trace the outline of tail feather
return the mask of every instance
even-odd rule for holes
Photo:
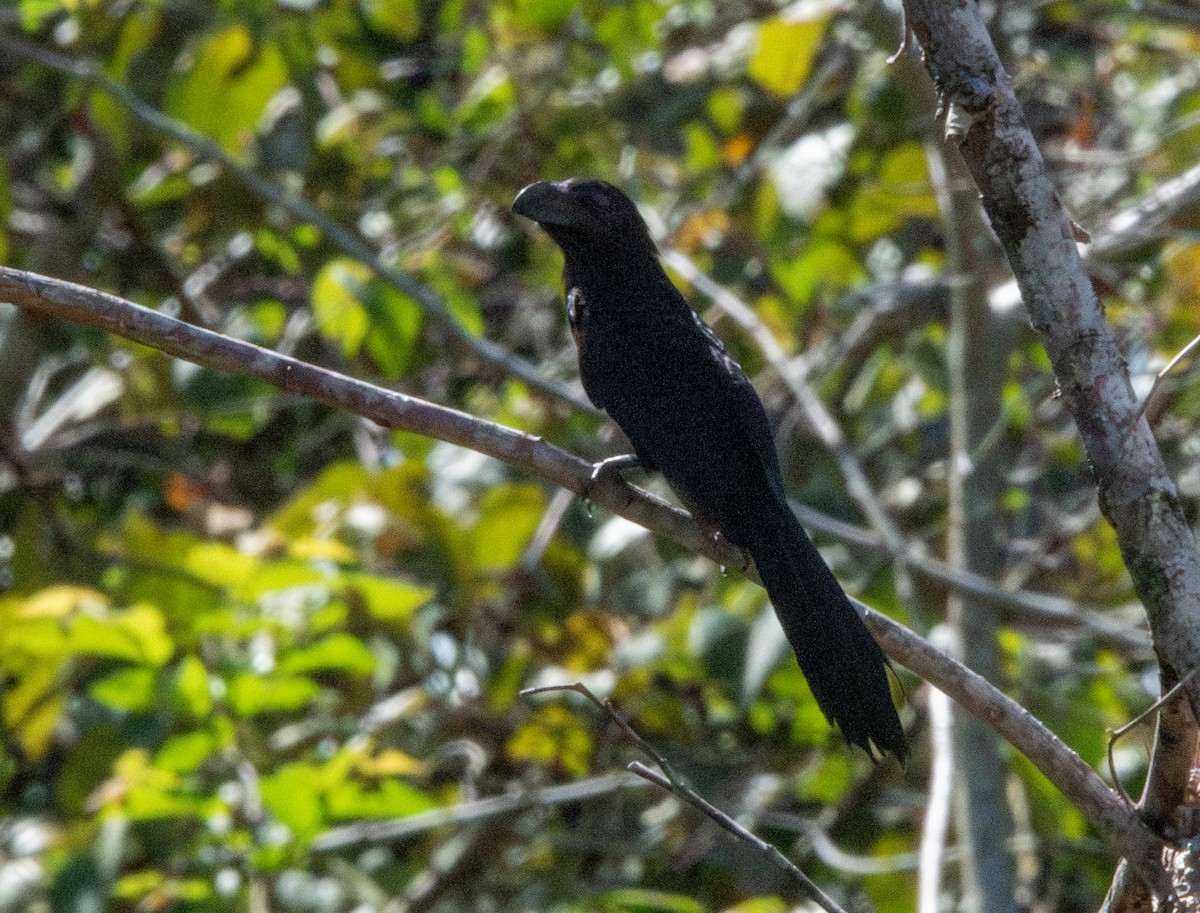
[[[779,619],[817,703],[829,721],[837,725],[848,742],[860,746],[874,758],[877,750],[891,752],[903,763],[907,753],[906,739],[891,696],[884,654],[794,515],[785,506],[775,518],[760,517],[752,530],[741,530],[737,540],[750,552]]]

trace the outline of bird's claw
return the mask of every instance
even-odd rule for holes
[[[586,507],[590,510],[592,502],[591,495],[595,486],[603,476],[620,472],[629,468],[634,468],[642,465],[639,459],[633,454],[621,454],[603,459],[593,465],[590,477],[581,495]]]

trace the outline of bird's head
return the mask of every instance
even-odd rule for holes
[[[512,205],[513,211],[538,223],[558,244],[569,260],[575,255],[643,253],[655,258],[657,251],[646,224],[632,200],[616,187],[601,180],[589,178],[572,178],[559,182],[542,181],[531,184],[519,192]]]

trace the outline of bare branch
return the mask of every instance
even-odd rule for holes
[[[942,873],[947,853],[946,841],[951,809],[955,767],[951,704],[948,697],[938,689],[931,687],[928,697],[932,761],[930,766],[928,791],[920,845],[919,864],[918,913],[937,913],[941,894]],[[936,639],[938,632],[949,633],[943,628],[930,633]]]
[[[888,655],[954,698],[959,705],[980,719],[1018,748],[1098,829],[1113,836],[1141,876],[1163,896],[1170,896],[1171,884],[1161,866],[1162,844],[1136,815],[1078,755],[1020,705],[1000,693],[994,686],[889,618],[871,610],[851,596],[867,624]]]
[[[1014,590],[1002,587],[985,576],[952,567],[944,562],[908,550],[900,555],[891,555],[883,538],[872,532],[836,519],[805,505],[792,504],[793,509],[806,526],[858,547],[884,552],[906,564],[909,568],[922,576],[940,583],[960,593],[997,606],[1003,610],[1005,620],[1013,624],[1077,627],[1115,646],[1139,656],[1148,655],[1150,643],[1143,631],[1110,619],[1105,613],[1066,598],[1024,589]]]
[[[592,484],[593,465],[535,437],[463,413],[320,368],[246,342],[201,329],[111,295],[33,274],[0,266],[0,299],[43,315],[105,329],[209,368],[255,377],[277,387],[360,415],[386,427],[407,430],[464,446],[536,474],[579,494],[586,492],[596,504],[645,527],[687,549],[696,551],[729,568],[746,566],[745,556],[724,539],[714,539],[684,512],[617,479],[603,477]],[[1145,878],[1154,876],[1150,862],[1161,854],[1161,842],[1073,751],[1015,702],[899,624],[855,601],[866,622],[890,657],[937,686],[1015,745],[1075,804],[1098,830],[1110,836]]]
[[[1113,260],[1128,255],[1147,245],[1161,240],[1168,235],[1167,225],[1171,219],[1200,200],[1200,164],[1157,187],[1131,207],[1116,214],[1095,238],[1087,249],[1088,259]]]
[[[562,785],[535,789],[511,795],[501,795],[421,812],[395,820],[371,821],[332,828],[318,835],[310,846],[314,853],[334,852],[360,846],[391,842],[441,827],[465,825],[530,809],[581,802],[640,785],[638,778],[622,773],[597,776]]]
[[[602,700],[580,682],[526,689],[520,693],[525,696],[558,691],[570,691],[580,694],[599,708],[620,728],[627,738],[650,757],[662,772],[655,771],[636,761],[628,764],[628,770],[640,777],[661,787],[696,808],[737,839],[750,845],[769,862],[793,878],[818,905],[829,913],[847,913],[800,869],[775,847],[749,830],[682,781],[662,754],[636,731],[611,700]]]

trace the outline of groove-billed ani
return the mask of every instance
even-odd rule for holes
[[[874,756],[872,745],[904,759],[908,746],[891,697],[884,655],[788,506],[773,439],[763,405],[743,372],[670,281],[660,265],[655,246],[635,205],[618,189],[600,180],[575,178],[558,183],[538,182],[519,192],[512,210],[537,222],[563,250],[569,321],[578,345],[582,383],[591,400],[613,418],[632,443],[638,461],[647,469],[659,471],[698,519],[750,553],[819,707],[847,738]]]

